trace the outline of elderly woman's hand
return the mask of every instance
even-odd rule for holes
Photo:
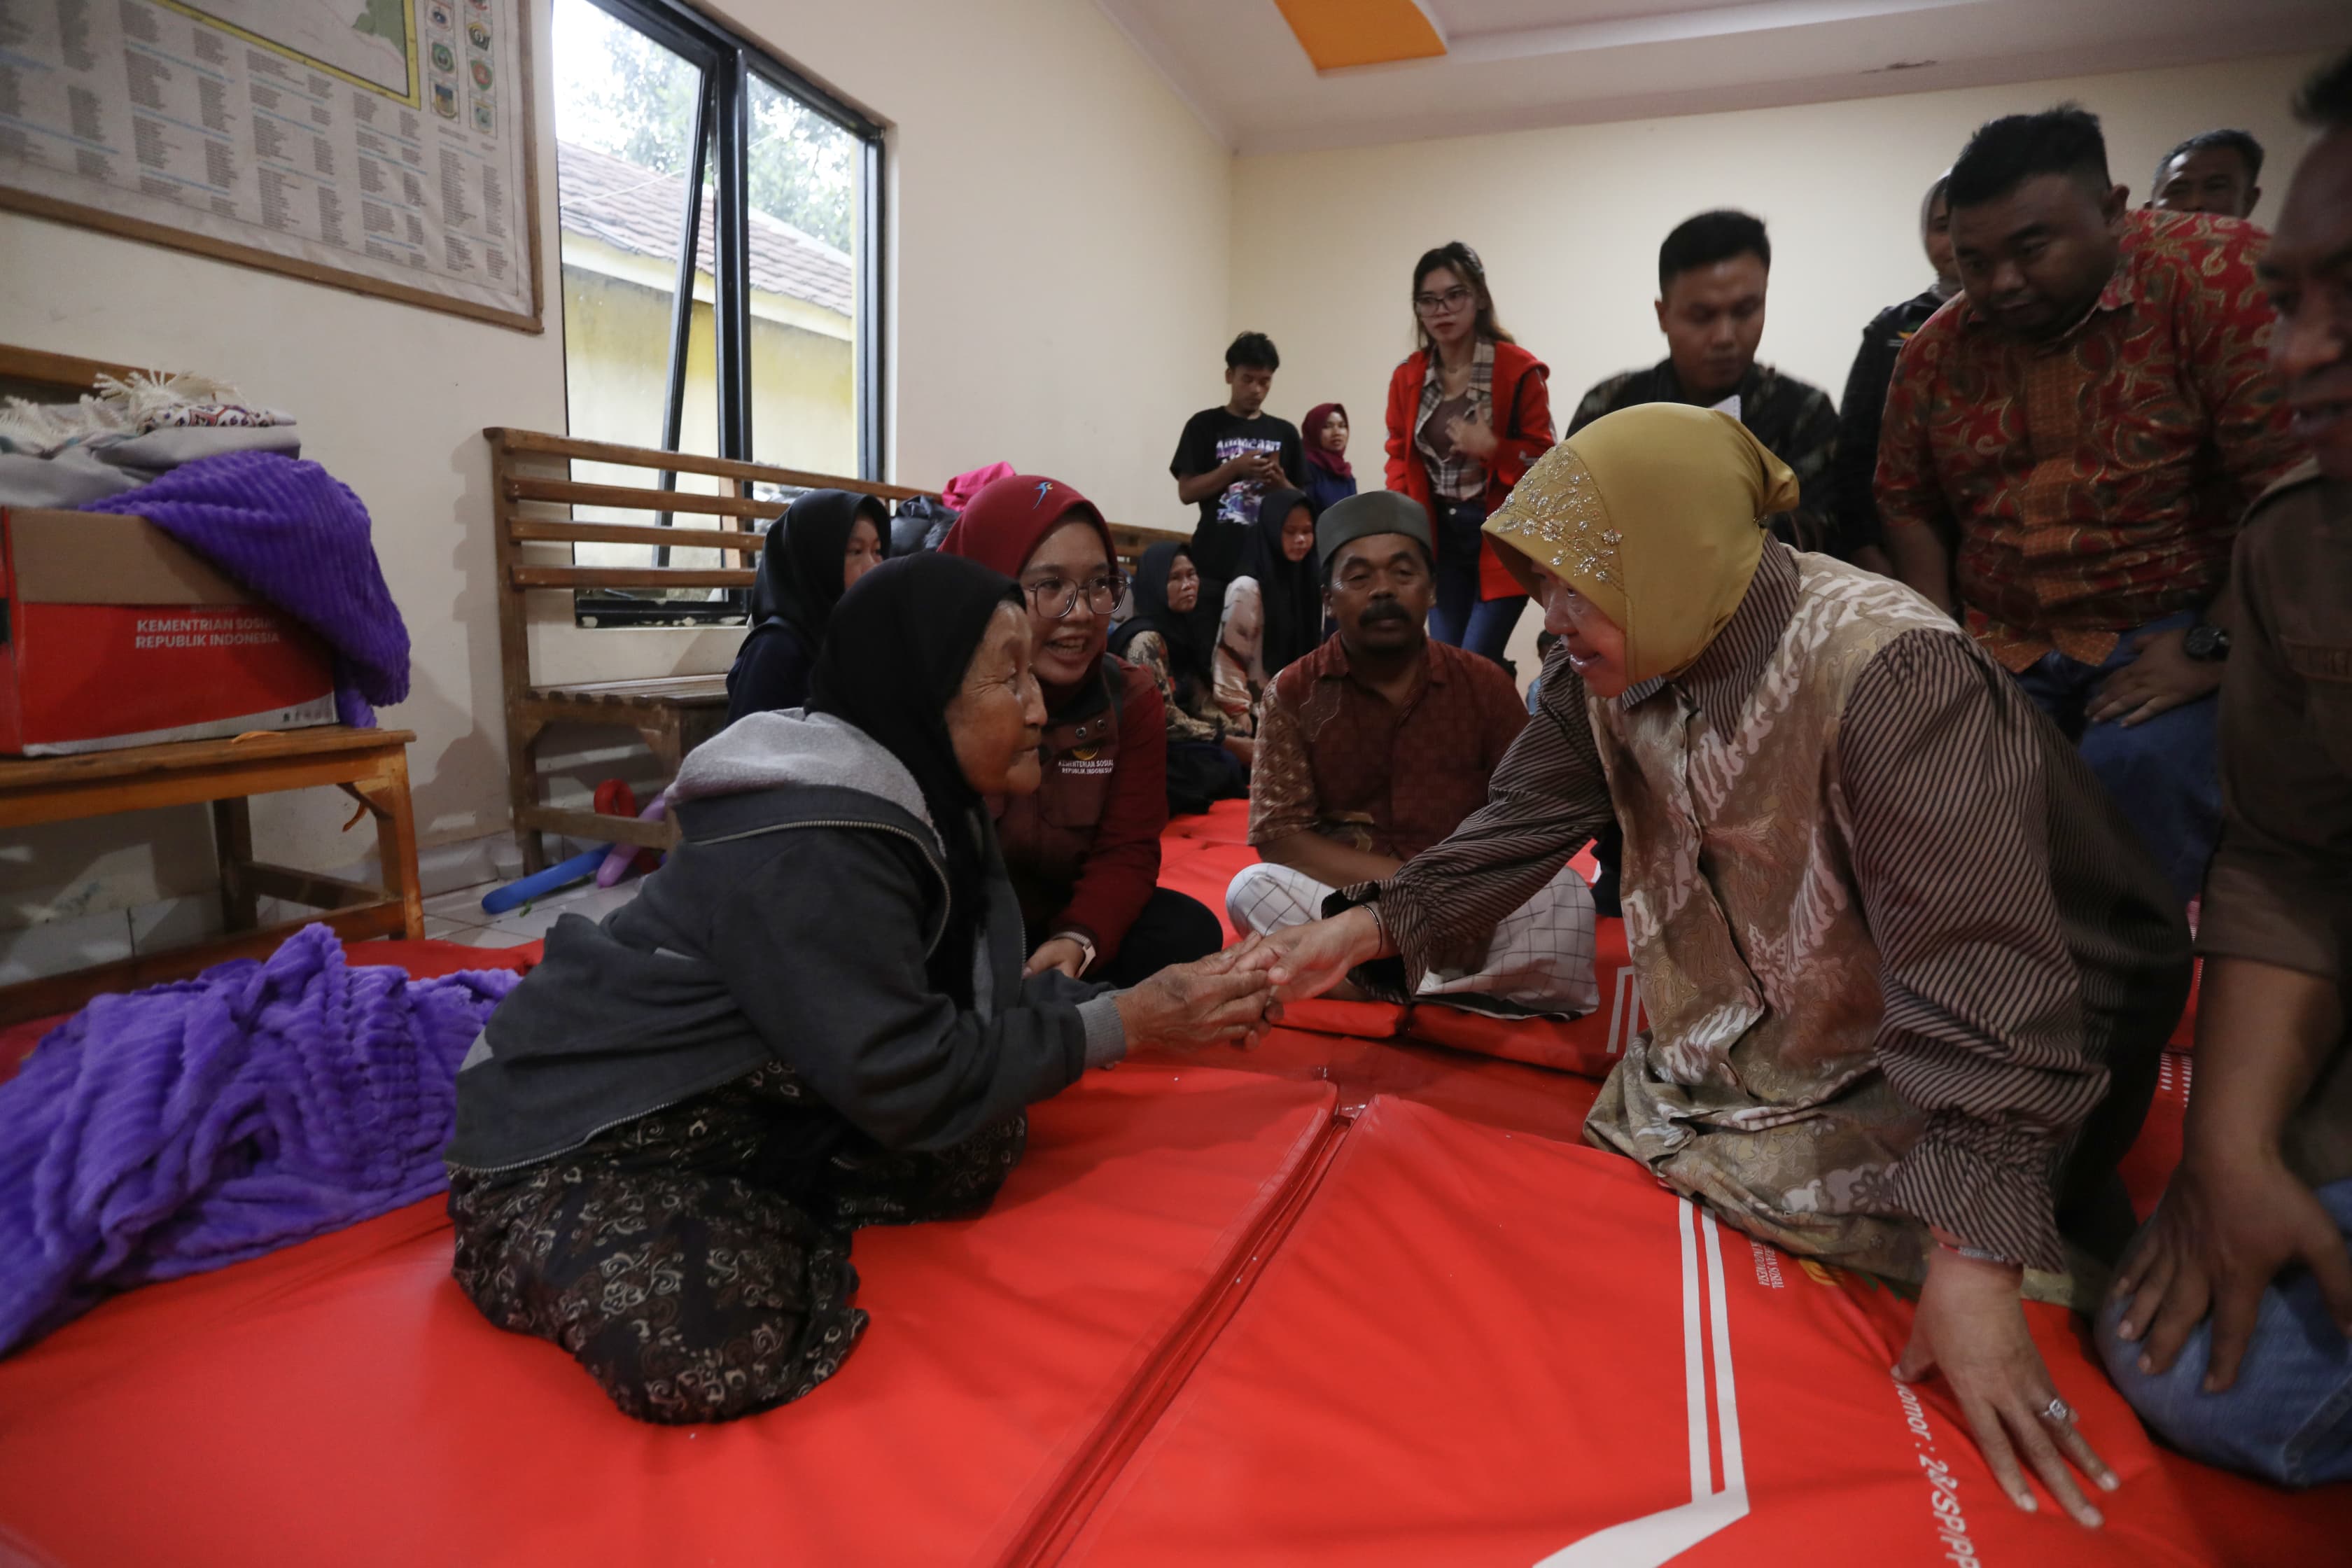
[[[1166,968],[1139,985],[1118,994],[1117,1004],[1130,1047],[1150,1043],[1187,1050],[1224,1040],[1244,1049],[1252,1047],[1279,1016],[1269,973],[1272,955],[1262,939],[1255,937],[1199,962]]]

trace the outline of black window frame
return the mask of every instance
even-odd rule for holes
[[[883,262],[885,127],[754,43],[680,0],[587,0],[590,4],[699,68],[705,84],[697,110],[670,331],[661,450],[677,453],[681,440],[705,169],[715,173],[713,302],[718,457],[754,462],[751,395],[749,168],[751,83],[756,77],[858,140],[859,162],[853,256],[856,311],[852,346],[859,479],[879,483],[886,467]],[[709,625],[745,620],[750,595],[736,588],[709,601],[656,603],[589,589],[574,593],[575,623],[595,626]],[[676,474],[664,473],[660,488],[675,489]],[[668,546],[661,546],[656,563],[668,565]],[[670,527],[674,514],[662,512],[656,521]]]

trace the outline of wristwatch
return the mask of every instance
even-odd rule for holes
[[[2188,629],[2183,645],[2183,652],[2189,659],[2200,662],[2223,662],[2228,657],[2231,647],[2230,632],[2221,626],[2208,623],[2201,623]]]

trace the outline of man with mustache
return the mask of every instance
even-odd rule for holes
[[[2215,756],[2216,700],[2232,636],[2222,606],[2232,541],[2245,507],[2305,456],[2263,360],[2275,315],[2255,275],[2264,236],[2242,219],[2128,209],[2128,189],[2111,182],[2098,119],[2073,105],[1984,124],[1956,162],[1948,184],[1948,226],[1963,289],[1904,345],[1887,397],[1875,487],[1890,553],[1903,580],[1956,616],[2078,746],[2185,901],[2195,897],[2221,824]]]
[[[1435,597],[1429,512],[1402,492],[1379,491],[1339,500],[1316,523],[1327,605],[1339,633],[1282,671],[1264,697],[1251,791],[1250,841],[1264,859],[1234,879],[1226,900],[1234,928],[1258,933],[1318,920],[1336,889],[1392,876],[1406,860],[1444,839],[1486,802],[1490,776],[1529,719],[1512,681],[1493,661],[1429,639],[1424,622]],[[1567,868],[1497,926],[1484,963],[1474,971],[1432,973],[1420,988],[1423,996],[1486,1011],[1583,1015],[1598,1005],[1593,973],[1594,909],[1589,887]]]
[[[2205,888],[2198,948],[2207,956],[2183,1157],[2154,1219],[2126,1256],[2100,1328],[2100,1345],[2116,1384],[2150,1425],[2187,1453],[2296,1486],[2352,1479],[2352,1036],[2346,1018],[2352,977],[2352,53],[2315,77],[2297,107],[2319,133],[2295,173],[2261,272],[2281,315],[2269,352],[2286,402],[2316,458],[2273,489],[2249,515],[2231,566],[2234,647],[2222,690],[2221,735],[2228,816]]]

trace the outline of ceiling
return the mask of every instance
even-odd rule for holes
[[[2194,63],[2352,43],[2352,7],[2340,0],[1097,0],[1219,139],[1238,153],[1257,153],[1379,143],[1531,127],[1754,108]],[[1443,54],[1318,71],[1302,37],[1326,59],[1383,53],[1381,47],[1349,51],[1331,30],[1349,5],[1372,15],[1417,9],[1421,18],[1381,16],[1381,37],[1438,39]]]

